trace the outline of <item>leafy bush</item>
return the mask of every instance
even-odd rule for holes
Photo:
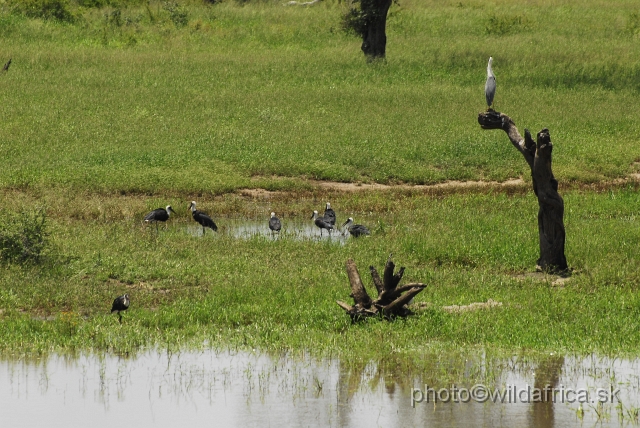
[[[27,16],[33,18],[38,18],[48,20],[56,20],[66,22],[73,22],[76,18],[69,8],[69,4],[67,0],[13,0],[12,5],[14,10]]]
[[[171,21],[173,22],[176,27],[185,27],[188,23],[188,13],[186,9],[175,2],[164,2],[163,9],[169,13]]]
[[[0,218],[0,260],[11,262],[24,263],[32,262],[36,263],[40,262],[48,242],[48,235],[46,219],[46,212],[43,208],[39,208],[34,211],[30,212],[23,211],[20,215],[6,215]]]

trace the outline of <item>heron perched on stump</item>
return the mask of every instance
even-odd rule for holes
[[[169,218],[172,211],[175,215],[175,212],[170,205],[167,205],[166,208],[158,208],[148,213],[144,218],[144,223],[156,223],[156,230],[157,228],[157,222],[161,221],[162,222],[166,222]]]
[[[335,211],[331,208],[331,206],[329,202],[327,202],[326,205],[325,211],[323,216],[325,221],[333,226],[335,226],[337,220]]]
[[[119,317],[119,322],[122,323],[122,317],[121,312],[128,309],[130,304],[130,300],[128,294],[124,294],[124,295],[117,297],[113,302],[112,306],[111,313],[117,312]]]
[[[326,218],[324,217],[319,217],[318,212],[319,211],[314,210],[311,219],[315,220],[314,221],[314,223],[319,229],[320,227],[321,235],[322,237],[322,230],[324,229],[328,230],[329,234],[331,234],[331,230],[335,229],[334,228],[332,224],[328,222]]]
[[[364,235],[370,235],[368,228],[363,225],[358,224],[354,224],[354,221],[352,217],[349,217],[347,221],[343,223],[342,227],[346,228],[345,235],[347,230],[353,237],[358,237]]]
[[[270,217],[269,223],[269,227],[272,232],[280,232],[281,228],[281,223],[280,218],[276,217],[275,212],[271,212]]]
[[[189,207],[190,210],[191,208],[193,219],[203,227],[203,235],[204,235],[206,227],[210,228],[214,231],[217,231],[218,227],[217,226],[210,216],[203,212],[196,209],[196,202],[192,201]]]
[[[492,57],[490,57],[488,61],[487,70],[487,79],[485,85],[485,93],[488,109],[491,110],[496,89],[496,80],[492,70]]]

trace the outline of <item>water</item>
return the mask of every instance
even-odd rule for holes
[[[256,237],[263,237],[274,240],[281,239],[308,240],[326,241],[342,245],[344,245],[350,237],[348,234],[344,235],[338,227],[330,234],[325,230],[320,236],[320,229],[314,225],[311,220],[304,221],[289,219],[282,221],[283,227],[280,233],[273,233],[268,227],[268,219],[259,221],[242,219],[224,218],[217,220],[218,230],[218,234],[226,234],[239,239],[250,239]],[[189,224],[186,228],[187,233],[194,236],[202,237],[203,233],[202,227],[196,224]],[[216,233],[207,228],[204,235],[211,235]]]
[[[401,373],[386,372],[373,363],[359,369],[348,368],[337,360],[321,360],[206,350],[207,351],[172,353],[153,351],[132,358],[88,355],[77,357],[52,356],[41,360],[0,361],[0,405],[3,427],[75,427],[112,427],[117,424],[139,427],[214,426],[228,427],[243,426],[349,427],[464,426],[552,427],[591,426],[628,426],[635,410],[640,406],[639,360],[615,360],[593,357],[579,358],[552,356],[536,363],[521,364],[516,360],[504,360],[489,369],[487,363],[467,362],[461,372],[490,369],[495,376],[490,387],[498,386],[504,391],[522,391],[548,383],[558,389],[595,391],[599,388],[609,391],[612,386],[621,390],[612,404],[585,404],[561,402],[526,402],[526,394],[505,403],[480,402],[427,402],[420,394],[428,391],[427,379],[434,384],[434,394],[453,389],[439,382],[437,372],[406,376]],[[462,401],[467,397],[460,388]],[[471,389],[472,384],[457,387]]]

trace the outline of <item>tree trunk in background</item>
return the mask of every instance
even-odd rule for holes
[[[551,155],[553,146],[551,143],[549,131],[545,128],[537,134],[537,141],[534,142],[529,131],[525,128],[525,138],[522,137],[511,118],[504,114],[492,110],[478,114],[478,122],[483,129],[501,129],[506,132],[511,142],[521,153],[530,167],[533,181],[533,189],[538,199],[539,207],[538,220],[540,255],[536,266],[541,270],[549,272],[563,272],[568,268],[564,252],[565,242],[565,230],[563,222],[564,208],[564,202],[558,191],[558,183],[553,175],[551,167]]]
[[[365,20],[362,33],[363,42],[361,48],[368,59],[384,58],[386,50],[386,24],[387,14],[393,0],[361,0],[361,6]]]

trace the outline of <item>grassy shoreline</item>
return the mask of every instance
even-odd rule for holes
[[[260,236],[239,240],[223,229],[228,216],[213,214],[222,230],[221,235],[195,236],[187,230],[192,221],[186,212],[186,201],[170,200],[179,213],[159,235],[139,223],[144,212],[160,202],[155,198],[105,197],[58,200],[38,198],[39,202],[50,203],[51,253],[41,266],[4,265],[0,287],[1,324],[0,352],[30,354],[94,350],[128,354],[151,347],[201,346],[205,342],[213,346],[298,352],[304,349],[318,356],[383,359],[398,354],[401,359],[419,359],[421,354],[437,348],[488,346],[506,352],[544,352],[632,354],[638,353],[639,268],[635,250],[640,240],[636,208],[640,197],[635,187],[602,193],[566,191],[567,259],[576,272],[566,284],[554,287],[552,280],[521,276],[532,270],[537,256],[536,201],[532,194],[474,193],[434,196],[371,191],[359,195],[333,194],[331,202],[342,219],[351,214],[374,230],[371,238],[347,241],[345,245],[309,238],[284,237],[276,241]],[[397,264],[407,267],[405,282],[418,281],[430,285],[416,300],[432,303],[411,318],[391,323],[375,320],[353,326],[334,300],[348,300],[348,282],[344,268],[347,258],[354,258],[364,274],[369,263],[381,267],[391,251]],[[291,213],[283,216],[284,223],[300,220],[325,200],[320,198],[253,199],[235,195],[200,200],[201,206],[212,214],[244,206],[243,217],[268,219],[268,212],[287,206]],[[114,296],[127,291],[134,302],[121,327],[107,311]],[[459,314],[448,314],[442,307],[490,300],[503,302],[502,308]],[[5,207],[16,198],[2,201]]]

